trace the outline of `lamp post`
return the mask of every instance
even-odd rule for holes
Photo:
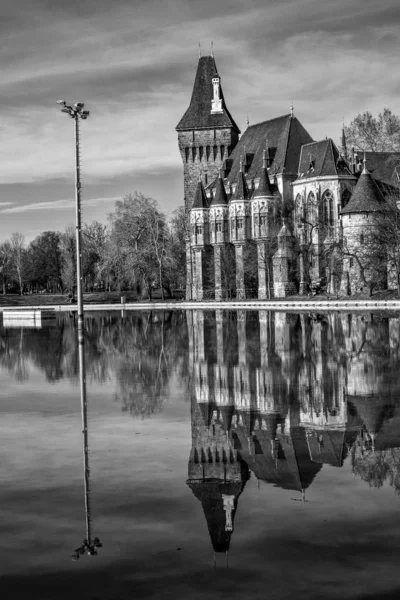
[[[84,326],[83,311],[82,269],[81,264],[81,200],[80,193],[81,189],[80,174],[80,149],[79,126],[79,119],[86,120],[91,112],[84,110],[84,104],[79,102],[74,104],[74,106],[67,105],[66,100],[58,100],[56,103],[62,105],[61,112],[68,114],[70,118],[74,119],[75,123],[75,188],[76,210],[76,261],[77,283],[78,328],[78,333],[80,338],[83,334],[83,326]]]

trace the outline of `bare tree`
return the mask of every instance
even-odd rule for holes
[[[16,232],[11,235],[10,241],[11,249],[11,263],[14,276],[18,283],[20,291],[20,295],[23,295],[23,289],[25,274],[26,257],[24,236],[20,232]]]
[[[392,113],[390,109],[384,108],[382,113],[376,118],[368,111],[357,115],[345,130],[346,137],[349,144],[362,151],[400,151],[400,117]]]

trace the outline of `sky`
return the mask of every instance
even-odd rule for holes
[[[338,142],[343,118],[347,124],[359,113],[367,110],[376,115],[385,107],[400,115],[400,84],[397,74],[400,33],[400,8],[397,0],[203,0],[82,0],[76,3],[57,0],[22,0],[0,4],[1,63],[0,92],[0,243],[16,231],[23,233],[27,243],[45,230],[63,231],[74,222],[74,130],[72,121],[61,111],[55,100],[82,101],[92,116],[82,123],[82,177],[83,219],[88,223],[95,219],[105,222],[117,199],[136,190],[156,199],[167,215],[183,203],[183,172],[175,128],[189,104],[198,58],[198,42],[207,55],[212,43],[227,106],[242,132],[245,128],[247,114],[251,124],[288,113],[293,100],[295,114],[315,140],[331,137]]]

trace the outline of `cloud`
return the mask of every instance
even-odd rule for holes
[[[0,203],[0,214],[14,214],[38,211],[61,210],[70,210],[75,204],[75,199],[70,199],[63,199],[52,201],[33,202],[35,203],[21,205],[10,208],[1,209],[1,205],[8,205],[14,203],[10,202]],[[97,206],[104,203],[110,203],[115,202],[121,198],[119,197],[103,197],[98,198],[82,199],[82,207],[90,207]]]

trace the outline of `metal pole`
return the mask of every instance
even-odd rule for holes
[[[76,155],[75,187],[76,205],[76,255],[77,277],[77,296],[78,318],[78,333],[82,333],[84,325],[83,310],[82,272],[81,263],[82,252],[81,249],[81,200],[80,193],[81,189],[80,176],[80,151],[79,128],[79,115],[75,113],[75,133]]]
[[[90,479],[89,456],[88,424],[87,409],[86,378],[84,344],[84,338],[79,331],[79,358],[80,380],[81,406],[83,445],[84,473],[85,512],[86,524],[86,537],[90,547],[92,544],[91,512],[90,493]]]

